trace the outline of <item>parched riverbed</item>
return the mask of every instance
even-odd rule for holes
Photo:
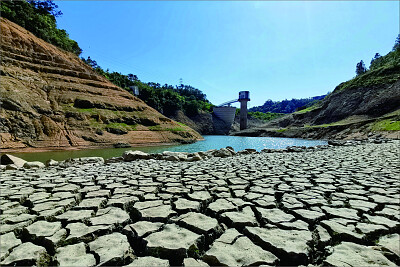
[[[399,140],[381,144],[370,143],[352,146],[339,146],[315,151],[259,153],[222,158],[215,158],[193,162],[174,162],[162,160],[143,160],[105,164],[88,164],[64,168],[56,167],[35,170],[29,169],[1,172],[0,199],[1,223],[0,265],[57,264],[64,266],[122,265],[139,266],[161,266],[176,265],[195,266],[220,265],[238,266],[247,265],[306,265],[365,266],[395,266],[400,264],[400,197]]]

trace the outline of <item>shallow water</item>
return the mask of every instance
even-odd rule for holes
[[[193,152],[204,151],[212,149],[219,149],[228,146],[232,146],[236,152],[248,148],[252,148],[260,151],[265,148],[278,149],[285,148],[288,146],[314,146],[327,144],[327,141],[314,140],[310,140],[291,138],[265,137],[254,137],[228,136],[206,135],[204,141],[199,141],[195,143],[191,144],[167,146],[166,145],[160,146],[137,147],[125,148],[110,148],[96,149],[76,150],[54,151],[27,153],[9,153],[11,154],[29,161],[39,161],[44,162],[49,159],[53,159],[59,161],[71,158],[95,156],[102,157],[106,159],[113,157],[121,156],[125,150],[138,150],[149,153],[159,153],[164,151],[187,152]]]

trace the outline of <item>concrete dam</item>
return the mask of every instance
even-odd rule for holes
[[[232,103],[239,102],[241,103],[240,116],[240,130],[247,129],[247,112],[248,114],[247,106],[247,102],[250,101],[249,95],[249,91],[242,91],[238,93],[240,98],[226,102],[218,106],[214,107],[213,112],[213,122],[215,130],[217,134],[228,134],[231,128],[235,118],[236,108],[231,106]]]

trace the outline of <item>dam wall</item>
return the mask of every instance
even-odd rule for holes
[[[232,125],[233,122],[235,117],[236,108],[234,107],[214,107],[213,110],[215,116],[222,120],[227,124]]]
[[[216,135],[217,134],[228,134],[234,121],[235,117],[236,107],[231,107],[223,106],[221,107],[214,107],[213,110],[213,122]]]

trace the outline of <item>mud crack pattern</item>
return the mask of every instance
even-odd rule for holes
[[[55,167],[44,169],[20,169],[1,173],[0,183],[0,240],[0,265],[54,265],[83,266],[106,265],[157,266],[180,265],[189,266],[226,265],[233,266],[256,265],[272,265],[395,266],[400,264],[400,223],[399,140],[386,143],[335,147],[318,151],[259,153],[223,158],[215,158],[194,162],[175,162],[160,160],[137,160],[132,162],[103,164],[87,164],[65,168]]]

